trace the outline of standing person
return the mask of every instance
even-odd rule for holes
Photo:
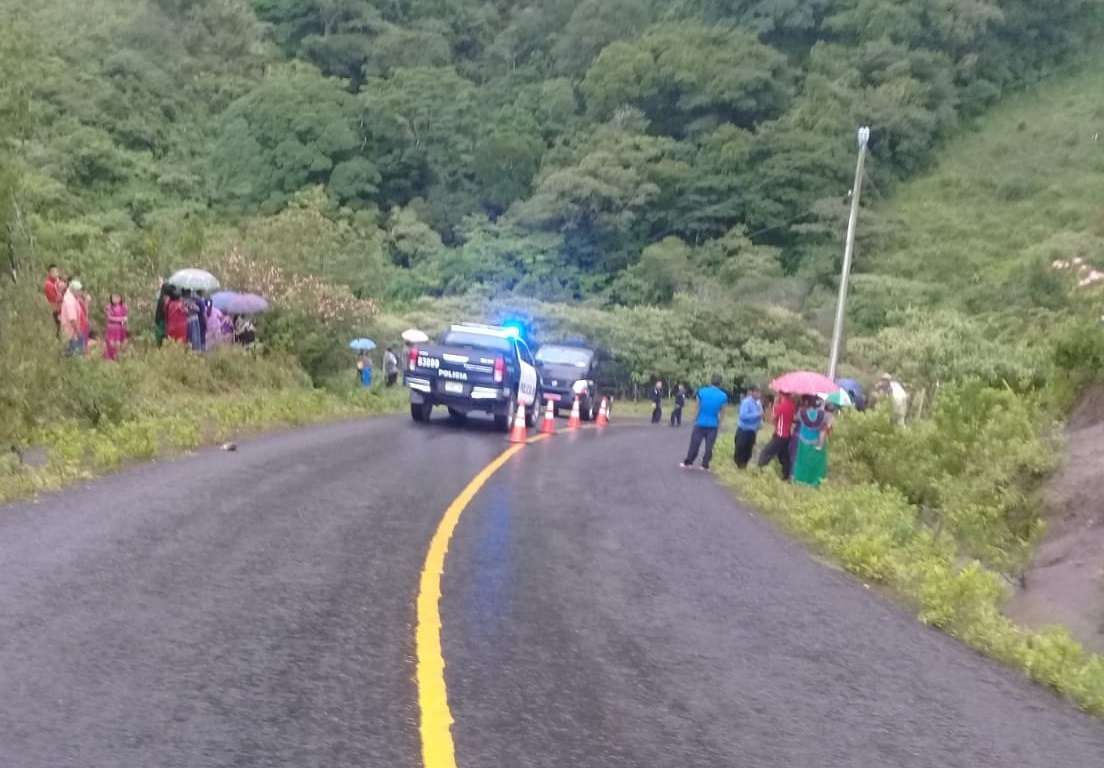
[[[205,295],[203,291],[196,291],[194,299],[198,307],[199,335],[200,346],[199,351],[205,352],[207,348],[208,325],[213,305]]]
[[[79,280],[72,280],[68,285],[62,300],[61,309],[59,315],[59,327],[60,335],[66,346],[65,355],[70,356],[77,356],[83,354],[85,347],[85,339],[82,333],[82,315],[83,309],[79,295],[82,286]]]
[[[796,445],[796,455],[793,470],[793,481],[798,484],[816,487],[820,485],[827,473],[827,440],[832,418],[818,398],[806,397],[797,418]]]
[[[735,454],[734,459],[738,469],[745,469],[750,461],[752,456],[758,433],[763,421],[763,410],[760,389],[753,385],[740,403],[738,428],[735,440]]]
[[[790,479],[792,470],[792,439],[797,408],[794,400],[789,393],[779,393],[773,411],[774,433],[771,440],[760,454],[758,467],[767,467],[776,457],[782,466],[782,478],[787,481]]]
[[[188,313],[180,294],[175,287],[170,286],[165,305],[165,316],[166,338],[178,343],[188,344]]]
[[[360,383],[363,387],[371,387],[373,372],[373,365],[370,357],[366,352],[362,352],[359,356],[356,364],[357,376]]]
[[[128,339],[128,308],[122,295],[115,293],[110,296],[110,302],[107,306],[105,314],[104,357],[109,360],[117,360],[120,352]]]
[[[209,311],[206,343],[207,349],[214,349],[226,343],[232,336],[232,329],[229,336],[226,333],[226,316],[216,307],[212,306]]]
[[[80,301],[79,316],[79,328],[82,341],[82,350],[86,353],[90,352],[95,345],[93,341],[96,337],[93,333],[90,318],[90,305],[92,298],[88,292],[84,291],[83,287],[76,292]]]
[[[202,309],[201,301],[192,290],[184,290],[183,295],[183,302],[186,315],[186,341],[192,350],[198,352],[203,352],[202,334],[200,316]]]
[[[657,380],[654,386],[651,398],[654,408],[651,420],[652,424],[659,424],[662,419],[662,408],[663,386],[662,380]]]
[[[234,336],[235,342],[247,348],[252,347],[256,340],[256,333],[254,325],[247,316],[243,315],[234,316]]]
[[[899,425],[904,425],[907,419],[909,399],[908,393],[896,378],[888,373],[883,373],[875,389],[875,405],[879,405],[884,401],[888,401],[892,410],[893,419]]]
[[[674,399],[675,405],[670,418],[670,427],[681,427],[682,421],[682,415],[686,400],[686,390],[685,385],[679,384],[675,391]]]
[[[60,336],[60,320],[61,304],[67,287],[60,275],[59,268],[54,264],[50,264],[43,288],[46,300],[50,307],[55,324],[56,333]]]
[[[396,384],[398,376],[398,359],[393,350],[389,345],[386,349],[384,357],[384,364],[386,379],[386,386],[390,388]]]
[[[158,291],[158,295],[156,300],[154,324],[155,326],[155,338],[157,346],[161,346],[167,336],[167,306],[171,296],[171,286],[166,283],[162,280]]]
[[[708,471],[724,408],[728,401],[728,396],[720,387],[723,378],[718,374],[712,377],[711,385],[700,389],[697,394],[698,411],[691,437],[687,456],[680,466],[688,469],[693,467],[703,440],[705,444],[705,450],[702,460],[702,469]]]

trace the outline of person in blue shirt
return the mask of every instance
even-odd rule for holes
[[[728,401],[728,396],[720,387],[722,380],[721,375],[714,375],[710,386],[701,388],[697,393],[698,413],[691,436],[689,448],[686,458],[680,465],[684,468],[692,468],[704,440],[705,450],[702,460],[702,469],[708,471],[721,420],[722,412]]]
[[[750,462],[756,441],[758,432],[762,424],[764,411],[759,387],[753,385],[747,392],[740,405],[739,411],[738,428],[735,439],[735,463],[739,469],[745,469]]]

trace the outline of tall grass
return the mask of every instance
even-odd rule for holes
[[[930,173],[902,186],[891,201],[874,206],[889,236],[870,247],[857,263],[857,269],[919,281],[947,303],[978,313],[1026,310],[1029,306],[1064,309],[1073,277],[1051,271],[1051,261],[1078,257],[1104,268],[1104,69],[1097,57],[1079,74],[1049,81],[1008,100],[976,121],[970,132],[946,147],[937,165]],[[1098,292],[1077,292],[1074,307],[1099,303]]]

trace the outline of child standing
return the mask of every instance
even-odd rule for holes
[[[128,308],[122,295],[115,293],[110,296],[110,302],[106,309],[104,342],[104,359],[115,361],[129,337],[128,326]]]

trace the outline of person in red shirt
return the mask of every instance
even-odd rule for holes
[[[771,440],[759,455],[759,467],[767,467],[776,457],[781,464],[783,480],[789,481],[792,473],[792,461],[793,435],[797,410],[795,401],[789,393],[779,393],[779,398],[773,409],[774,433]]]
[[[174,341],[187,344],[188,339],[187,329],[188,321],[188,310],[181,298],[179,291],[173,286],[168,294],[167,302],[165,307],[166,327],[166,337]]]
[[[66,286],[60,275],[57,265],[51,264],[48,269],[48,274],[44,284],[44,291],[45,297],[51,309],[57,332],[60,333],[60,320],[61,304],[66,288]]]

